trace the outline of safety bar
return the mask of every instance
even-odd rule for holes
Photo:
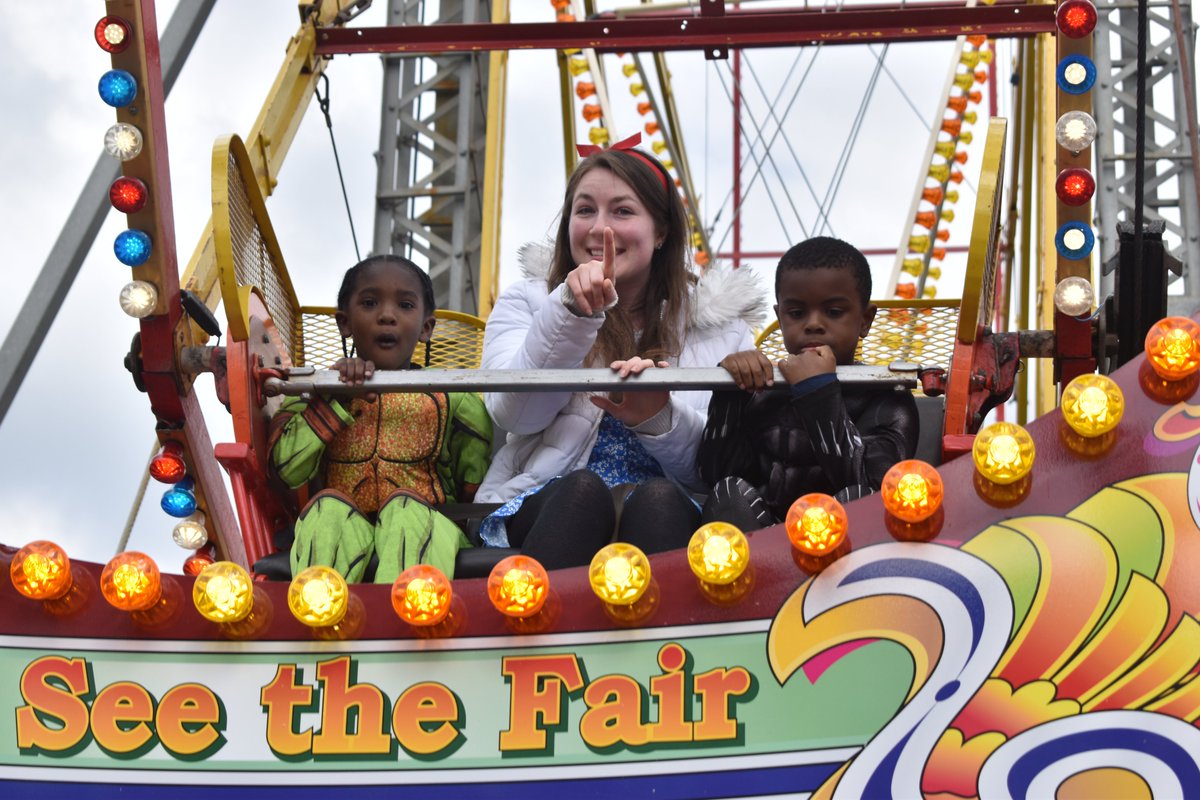
[[[603,368],[510,370],[488,369],[460,370],[418,370],[378,371],[364,384],[354,386],[342,383],[336,371],[302,367],[285,371],[286,379],[268,376],[263,383],[263,393],[269,396],[319,394],[348,396],[369,393],[436,391],[455,392],[637,391],[737,389],[736,383],[724,368],[656,368],[621,380],[612,370]],[[838,366],[835,371],[840,382],[847,385],[875,385],[911,389],[917,385],[919,364],[896,361],[886,367],[860,365]],[[789,387],[776,366],[774,389],[783,389]]]

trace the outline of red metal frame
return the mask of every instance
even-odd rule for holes
[[[161,441],[183,438],[189,472],[195,479],[209,529],[215,532],[225,558],[244,563],[245,555],[233,509],[226,493],[197,396],[177,365],[179,348],[190,343],[190,322],[184,317],[181,304],[165,116],[161,59],[154,0],[108,0],[105,13],[131,20],[139,45],[112,55],[112,67],[132,71],[140,82],[136,113],[132,107],[117,110],[117,119],[137,126],[143,133],[143,152],[121,166],[123,175],[140,179],[150,187],[151,199],[142,210],[128,216],[129,228],[149,231],[153,240],[153,254],[145,264],[132,270],[132,278],[153,282],[160,297],[155,314],[140,321],[139,381],[148,396]],[[164,520],[165,531],[171,526]]]
[[[885,6],[836,11],[825,9],[749,13],[730,8],[725,15],[675,15],[587,20],[570,23],[486,23],[320,29],[317,36],[316,54],[469,52],[502,50],[591,48],[601,52],[632,52],[793,46],[808,44],[854,44],[953,39],[961,35],[985,34],[992,38],[1021,37],[1055,31],[1053,4],[1018,5],[1012,4],[970,7],[946,4],[918,6]]]

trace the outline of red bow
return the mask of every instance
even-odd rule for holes
[[[634,134],[612,145],[607,149],[623,151],[645,163],[659,178],[663,185],[664,189],[669,191],[669,177],[663,167],[643,153],[633,148],[641,143],[641,132],[635,132]],[[576,144],[577,152],[582,159],[603,152],[605,148],[590,144]]]
[[[641,132],[635,132],[634,134],[612,145],[608,149],[631,151],[636,146],[641,144]],[[589,144],[576,144],[577,154],[582,158],[601,152],[605,149],[597,145]]]

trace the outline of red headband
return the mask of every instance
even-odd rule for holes
[[[635,132],[634,134],[612,145],[608,149],[622,151],[644,162],[661,180],[665,190],[669,192],[668,176],[665,171],[647,156],[634,148],[641,143],[641,132]],[[578,156],[585,158],[604,151],[605,148],[591,144],[576,144]]]

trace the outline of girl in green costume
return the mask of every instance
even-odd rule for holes
[[[325,396],[287,399],[271,421],[271,463],[284,482],[293,489],[310,483],[315,492],[296,522],[291,557],[292,574],[316,564],[331,566],[352,582],[363,580],[373,553],[379,557],[374,582],[391,584],[403,570],[417,563],[432,564],[452,578],[457,550],[472,546],[458,526],[435,509],[443,503],[470,502],[490,463],[492,425],[479,395],[467,393],[426,392],[359,396],[349,402]],[[418,369],[411,359],[418,342],[428,343],[434,327],[434,292],[429,276],[406,258],[385,255],[368,258],[347,271],[338,294],[336,318],[346,355],[334,365],[343,383],[361,386],[378,370]]]

